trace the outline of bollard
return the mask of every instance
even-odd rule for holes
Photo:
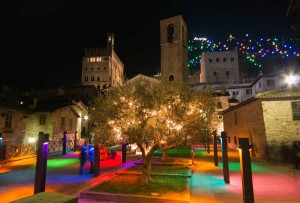
[[[63,155],[66,155],[66,151],[67,137],[67,132],[65,131],[63,135]]]
[[[122,164],[125,163],[126,163],[126,148],[127,144],[122,144]]]
[[[42,132],[40,132],[38,136],[37,156],[36,167],[35,175],[34,194],[35,194],[46,191],[45,190],[46,174],[47,167],[48,149],[49,138],[49,134],[45,134]]]
[[[74,146],[73,150],[74,152],[77,151],[77,143],[78,137],[78,133],[79,132],[75,131],[74,136]]]
[[[218,153],[217,144],[217,140],[216,131],[214,131],[213,134],[213,138],[214,152],[214,162],[215,166],[218,166]]]
[[[253,186],[252,177],[251,162],[249,149],[250,151],[251,147],[249,144],[249,139],[247,138],[239,138],[239,142],[240,146],[238,147],[240,156],[241,176],[242,176],[243,196],[244,203],[254,203],[254,199]]]
[[[93,168],[94,177],[97,177],[100,173],[100,149],[99,145],[94,145],[94,169]]]
[[[229,176],[229,170],[228,159],[227,142],[226,132],[222,131],[221,133],[222,143],[222,154],[223,170],[223,174],[225,183],[230,183]]]

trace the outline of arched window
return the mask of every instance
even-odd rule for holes
[[[169,76],[169,81],[174,81],[174,76],[172,75]]]
[[[169,24],[167,27],[167,37],[168,43],[172,43],[174,38],[174,25],[173,24]]]

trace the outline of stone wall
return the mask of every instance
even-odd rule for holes
[[[5,145],[18,145],[23,143],[23,141],[25,134],[25,129],[27,117],[27,114],[23,113],[23,112],[6,109],[0,109],[0,131],[2,134],[2,144]],[[10,114],[12,115],[11,128],[5,128],[5,122],[6,114]]]
[[[264,122],[262,109],[260,100],[255,100],[253,101],[233,109],[223,114],[224,124],[224,129],[228,137],[230,137],[228,141],[228,147],[232,149],[237,149],[238,145],[238,138],[245,137],[249,138],[250,143],[252,143],[254,147],[252,151],[252,156],[256,156],[262,158],[266,158],[266,152],[265,154],[266,144],[266,140]]]
[[[286,149],[287,150],[291,150],[292,145],[293,141],[300,140],[300,120],[293,120],[291,103],[291,99],[287,101],[263,101],[262,104],[264,117],[264,121],[266,130],[266,137],[268,145],[269,158],[273,160],[281,160],[288,157],[281,157],[284,156],[292,156],[289,154],[285,154],[282,150]]]

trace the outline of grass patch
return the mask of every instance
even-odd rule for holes
[[[178,177],[164,176],[152,176],[153,182],[148,184],[143,183],[140,178],[142,177],[138,175],[120,175],[109,180],[104,182],[97,186],[91,189],[91,191],[98,192],[104,192],[118,194],[123,194],[144,195],[148,196],[152,193],[157,193],[164,194],[168,192],[178,192],[176,193],[185,192],[187,183],[187,178]]]
[[[189,173],[189,168],[185,166],[175,165],[156,165],[152,164],[151,167],[151,171],[152,173],[169,174],[173,174],[188,175]],[[142,164],[137,164],[131,167],[126,169],[125,172],[127,171],[134,172],[141,172],[142,170]]]
[[[180,146],[178,147],[174,148],[176,149],[170,149],[168,152],[169,155],[172,156],[190,156],[191,154],[191,148],[192,150],[191,146]],[[154,155],[161,155],[164,153],[160,150],[156,150],[154,153]]]

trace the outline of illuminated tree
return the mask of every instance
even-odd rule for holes
[[[197,141],[198,142],[205,138],[205,132],[209,130],[211,122],[212,115],[215,109],[215,100],[213,96],[213,92],[211,89],[203,90],[197,90],[191,91],[189,86],[187,84],[172,82],[161,82],[159,89],[154,92],[158,107],[155,111],[157,115],[155,119],[155,131],[156,135],[155,138],[157,144],[163,152],[162,160],[164,161],[168,159],[168,150],[174,148],[177,146]]]
[[[168,150],[200,136],[204,131],[208,129],[211,115],[214,110],[214,99],[210,91],[191,91],[188,85],[173,82],[169,83],[161,82],[151,82],[147,80],[139,80],[124,84],[125,85],[103,95],[96,100],[91,113],[91,118],[93,121],[93,129],[96,144],[108,145],[114,142],[135,143],[139,148],[142,153],[142,176],[145,183],[151,182],[151,161],[154,151],[159,147],[163,150],[164,154],[163,158],[166,159]]]

